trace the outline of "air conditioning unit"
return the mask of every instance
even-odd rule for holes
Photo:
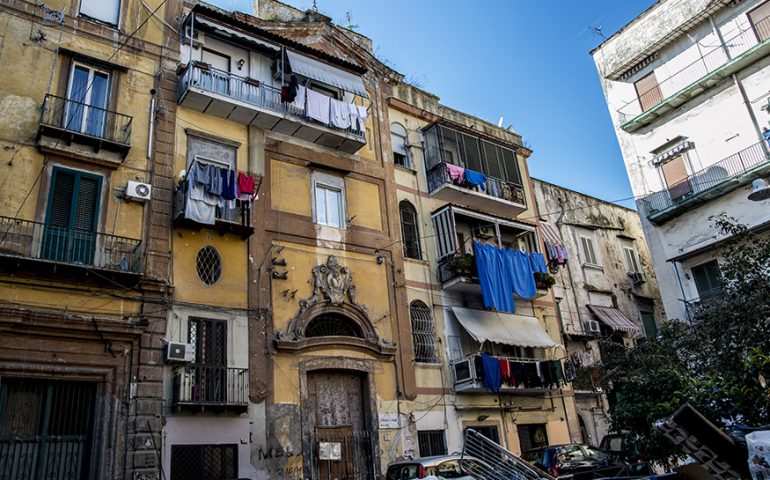
[[[126,197],[132,200],[137,201],[144,202],[151,199],[151,192],[152,188],[150,184],[134,181],[129,181],[126,187],[125,192]]]
[[[628,275],[634,285],[639,285],[645,282],[646,280],[643,273],[639,272],[629,272]]]
[[[186,343],[169,342],[166,346],[166,359],[168,362],[181,363],[188,363],[193,361],[193,345]]]
[[[598,321],[592,320],[588,320],[584,322],[584,331],[588,333],[596,333],[596,334],[600,333],[600,325]]]

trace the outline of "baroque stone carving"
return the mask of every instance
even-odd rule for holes
[[[338,305],[342,304],[347,296],[351,304],[357,307],[366,313],[366,307],[358,303],[356,297],[356,289],[353,283],[352,275],[348,267],[340,265],[337,259],[334,255],[330,255],[327,260],[326,264],[318,265],[313,268],[312,273],[313,294],[309,299],[300,301],[300,315],[311,306],[326,299],[333,305]]]

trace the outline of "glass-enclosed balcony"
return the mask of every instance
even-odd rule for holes
[[[425,155],[428,189],[431,196],[453,204],[465,206],[483,212],[509,218],[513,217],[527,209],[527,203],[516,152],[511,148],[449,127],[442,124],[434,124],[424,131],[425,141]]]

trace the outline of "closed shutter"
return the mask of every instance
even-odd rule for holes
[[[761,42],[770,38],[770,2],[766,2],[748,13],[749,19],[760,42]]]
[[[661,166],[664,178],[666,182],[671,200],[675,201],[692,192],[692,187],[688,177],[687,168],[684,159],[681,155],[673,158]]]
[[[641,107],[642,111],[645,111],[660,103],[663,99],[661,91],[654,72],[651,73],[642,78],[635,83],[635,86]]]
[[[451,207],[446,207],[432,216],[437,239],[439,259],[440,260],[449,255],[453,254],[457,249],[455,227],[453,217],[453,213]]]
[[[52,183],[50,206],[48,213],[47,225],[58,227],[67,228],[70,226],[72,203],[75,187],[75,176],[71,173],[60,170],[55,170],[55,174]]]
[[[82,177],[80,181],[77,201],[74,205],[74,222],[72,226],[77,229],[92,231],[95,229],[96,221],[96,206],[98,201],[99,183],[98,179],[86,177]]]
[[[721,295],[722,293],[722,282],[720,269],[716,260],[713,260],[706,263],[693,267],[692,272],[700,299],[703,300]]]
[[[589,264],[598,265],[593,245],[593,241],[587,237],[581,237],[581,243],[584,255],[584,262]]]

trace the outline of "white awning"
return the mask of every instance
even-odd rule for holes
[[[230,37],[235,40],[238,40],[261,46],[277,52],[281,50],[279,47],[266,41],[225,26],[201,16],[194,16],[195,28],[197,28],[201,25],[208,27],[213,30],[222,35]]]
[[[554,342],[535,317],[456,307],[452,307],[453,312],[462,326],[475,340],[481,343],[488,341],[495,343],[526,347],[552,348],[561,346]]]
[[[542,228],[543,238],[545,242],[554,245],[563,245],[560,235],[556,226],[547,222],[540,222],[541,230]]]
[[[353,94],[368,98],[363,82],[362,77],[310,58],[288,50],[286,50],[287,59],[292,72],[344,90]]]

